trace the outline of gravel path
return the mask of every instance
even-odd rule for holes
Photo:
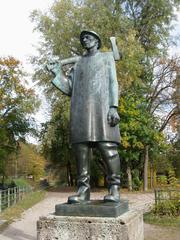
[[[23,213],[21,219],[17,220],[10,225],[1,235],[0,233],[0,239],[3,240],[36,240],[36,223],[40,216],[44,216],[54,212],[54,208],[55,204],[62,203],[67,201],[67,197],[73,193],[57,192],[49,192],[44,200],[34,206]],[[129,199],[130,209],[140,209],[146,211],[151,207],[153,202],[154,202],[154,194],[150,193],[142,194],[138,193],[125,193],[127,194],[122,194],[122,198],[124,198]],[[92,199],[103,199],[103,197],[105,193],[103,192],[94,192],[91,196]],[[159,238],[155,239],[147,238],[147,240],[156,240],[161,239],[165,240],[165,238]],[[149,225],[145,226],[145,230],[149,231]],[[177,240],[175,239],[170,239],[173,240]]]
[[[180,229],[173,227],[161,226],[148,224],[144,224],[145,238],[144,240],[180,240]]]

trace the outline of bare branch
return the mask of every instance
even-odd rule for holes
[[[154,113],[158,108],[159,107],[167,102],[172,100],[172,98],[165,98],[167,99],[163,99],[158,102],[154,107],[155,108],[152,108],[150,112],[152,113],[150,114],[154,114]]]
[[[12,105],[14,106],[10,106],[4,113],[1,117],[2,118],[3,118],[8,114],[10,110],[11,110],[16,106]]]
[[[178,110],[175,106],[169,113],[163,123],[159,130],[159,132],[162,132],[165,128],[169,122],[172,117],[180,113],[180,111],[178,111]]]

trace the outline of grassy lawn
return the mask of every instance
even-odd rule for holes
[[[172,217],[166,216],[160,217],[152,213],[148,213],[144,214],[144,222],[147,223],[156,225],[171,226],[176,227],[180,227],[180,216],[176,217]]]
[[[46,192],[44,191],[35,191],[37,192],[32,192],[26,195],[23,200],[20,201],[15,205],[3,211],[0,215],[0,219],[5,220],[5,222],[0,225],[0,231],[2,231],[4,229],[11,223],[16,219],[20,218],[22,213],[29,208],[30,208],[37,203],[44,199]]]

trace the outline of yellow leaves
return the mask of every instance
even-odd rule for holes
[[[127,136],[123,136],[121,139],[121,143],[124,148],[127,148],[131,146],[129,142],[128,143],[129,137]]]
[[[36,151],[31,145],[27,144],[20,143],[20,150],[17,161],[18,161],[19,172],[22,172],[26,174],[27,175],[33,175],[33,178],[38,181],[42,175],[43,177],[45,165],[46,162],[44,158],[39,154]]]
[[[137,100],[131,99],[129,97],[128,101],[122,97],[121,97],[119,101],[119,111],[122,115],[126,114],[125,115],[132,119],[133,118],[135,118],[139,116],[140,114],[140,110],[137,108],[138,102]],[[130,122],[133,124],[135,124],[135,122]]]
[[[121,98],[119,102],[119,112],[122,114],[124,114],[126,111],[124,98]]]
[[[134,144],[132,146],[133,148],[144,149],[144,144],[142,142],[138,141],[134,142]]]
[[[137,137],[133,135],[129,135],[125,132],[124,132],[122,137],[121,135],[121,144],[126,150],[127,148],[134,149],[140,149],[138,150],[144,149],[144,144],[140,141],[138,141]]]
[[[144,144],[141,142],[136,140],[138,139],[134,136],[128,136],[125,134],[121,139],[121,143],[123,147],[127,149],[128,148],[134,149],[136,148],[140,149],[144,149]]]
[[[139,81],[142,70],[142,65],[140,64],[140,60],[142,57],[144,51],[143,50],[140,44],[136,39],[136,33],[134,30],[130,29],[124,36],[119,36],[117,39],[118,48],[122,54],[122,60],[118,62],[117,67],[118,78],[120,82],[122,88],[125,89],[130,86],[133,82],[138,80]]]
[[[9,57],[5,58],[0,58],[0,96],[1,102],[0,106],[1,114],[7,110],[5,109],[10,109],[14,108],[19,109],[19,110],[24,112],[24,114],[28,113],[33,112],[33,111],[37,105],[37,100],[33,90],[31,89],[26,89],[26,88],[22,83],[24,76],[20,62],[16,59],[12,57]]]
[[[157,132],[155,132],[153,137],[155,142],[162,143],[164,142],[164,138],[163,133]]]

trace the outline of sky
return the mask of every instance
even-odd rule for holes
[[[36,53],[35,46],[38,42],[39,36],[37,32],[33,32],[33,28],[34,26],[29,17],[32,10],[37,9],[45,10],[49,8],[55,0],[0,0],[0,56],[5,56],[9,55],[13,56],[22,61],[25,66],[28,70],[32,70],[31,69],[30,65],[26,65],[28,56]],[[175,24],[175,28],[174,33],[180,32],[180,15],[179,13],[178,23]],[[177,48],[174,48],[170,51],[177,51]],[[180,47],[178,50],[179,51]]]
[[[29,56],[37,54],[36,47],[40,38],[39,34],[33,31],[34,26],[30,19],[31,12],[35,9],[39,9],[44,11],[50,7],[55,0],[0,0],[0,57],[12,56],[21,61],[26,72],[29,73],[29,83],[33,88],[33,84],[30,77],[33,71],[32,67],[28,60]],[[48,111],[48,106],[44,96],[43,95],[42,90],[38,92],[42,100],[42,104],[40,110],[40,111],[35,114],[35,118],[38,126],[43,122],[47,121]],[[33,143],[37,142],[33,138],[29,137],[28,140]]]
[[[26,72],[32,73],[32,66],[28,62],[28,56],[37,54],[36,47],[40,38],[39,34],[33,31],[34,26],[29,17],[31,12],[35,9],[39,9],[44,11],[50,7],[55,0],[0,0],[0,57],[12,56],[16,58],[22,62]],[[42,105],[41,110],[34,116],[39,124],[46,121],[47,104],[44,98],[42,96]],[[175,25],[175,30],[171,33],[175,36],[178,33],[180,36],[180,12],[178,15],[178,21]],[[180,41],[179,46],[170,48],[170,54],[179,53],[180,55]],[[42,92],[39,93],[43,96]],[[29,80],[31,84],[33,83]]]
[[[53,0],[0,0],[0,54],[5,56],[10,55],[15,57],[25,63],[28,56],[35,53],[35,47],[32,46],[37,43],[39,38],[38,33],[32,31],[34,26],[30,19],[30,13],[35,9],[39,9],[44,10],[49,8],[53,2]]]

